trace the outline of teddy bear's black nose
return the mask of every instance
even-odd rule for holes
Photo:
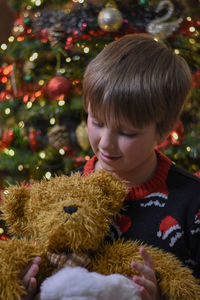
[[[77,211],[78,208],[75,206],[65,206],[64,209],[65,212],[71,215],[72,214]]]

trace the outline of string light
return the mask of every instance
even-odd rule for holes
[[[190,152],[191,151],[191,147],[189,146],[186,147],[187,152]]]
[[[189,31],[191,32],[195,32],[195,30],[196,30],[194,26],[190,26],[192,27],[189,27]]]
[[[19,128],[24,128],[25,125],[23,121],[20,121],[18,124]]]
[[[40,6],[41,5],[41,1],[39,0],[37,0],[35,3],[36,6]]]
[[[180,54],[180,53],[179,49],[175,49],[174,52],[176,54]]]
[[[6,108],[5,110],[5,114],[8,115],[11,113],[11,109],[10,108]]]
[[[46,172],[45,177],[48,179],[50,179],[52,175],[51,172]]]
[[[88,47],[84,47],[84,51],[83,49],[84,53],[89,53],[90,49]]]
[[[44,83],[44,80],[39,80],[38,84],[41,86],[44,85],[45,81]]]
[[[13,42],[14,40],[14,36],[10,36],[8,39],[9,42]]]
[[[192,21],[192,19],[189,15],[186,19],[188,20],[186,21],[190,21],[188,22]]]
[[[46,155],[44,152],[40,152],[39,155],[41,159],[45,159]]]
[[[71,58],[69,57],[67,58],[66,59],[67,64],[68,63],[71,62]]]
[[[64,106],[65,105],[65,101],[64,100],[60,100],[58,103],[59,106]]]
[[[64,155],[65,154],[65,150],[61,148],[60,150],[59,148],[59,151],[60,155]]]
[[[56,121],[54,117],[53,116],[50,120],[50,124],[53,125],[57,122]]]
[[[7,46],[4,42],[1,46],[2,51],[3,50],[6,50],[7,48]]]
[[[18,168],[19,171],[22,171],[24,169],[23,165],[19,165]]]
[[[15,151],[12,149],[9,150],[9,155],[12,156],[14,156],[15,155]]]
[[[9,155],[9,150],[10,149],[6,148],[5,147],[4,152],[6,155]]]
[[[32,102],[30,100],[29,103],[28,101],[26,105],[27,109],[30,109],[32,106]]]
[[[33,61],[37,59],[38,57],[38,53],[36,52],[34,53],[33,53],[31,57],[28,59],[31,61]]]

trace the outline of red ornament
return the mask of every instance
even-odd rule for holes
[[[13,140],[14,140],[15,136],[15,134],[13,130],[11,129],[7,129],[7,130],[3,132],[2,139],[0,141],[0,151],[7,147],[9,147]]]
[[[31,128],[29,135],[29,143],[31,148],[34,153],[37,152],[37,134],[36,130],[32,129]]]
[[[72,85],[70,80],[67,78],[63,76],[56,76],[52,78],[48,83],[45,90],[48,97],[52,100],[63,100],[68,96]]]
[[[200,88],[200,71],[197,71],[196,73],[192,75],[193,81],[193,88],[195,89],[196,88]]]
[[[200,170],[198,170],[195,174],[196,176],[200,178]]]

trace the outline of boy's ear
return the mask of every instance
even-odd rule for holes
[[[14,233],[21,234],[25,233],[25,229],[27,224],[27,220],[25,208],[30,196],[30,189],[24,186],[24,184],[20,184],[22,185],[12,185],[5,190],[2,194],[2,201],[0,207],[0,209],[2,213],[2,219],[5,220],[7,225],[8,225],[8,229],[9,233],[13,234]]]

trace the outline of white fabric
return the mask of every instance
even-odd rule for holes
[[[114,274],[105,276],[94,272],[90,272],[85,269],[81,267],[71,267],[67,266],[55,274],[48,278],[43,282],[41,286],[41,290],[40,294],[41,300],[141,300],[138,290],[136,286],[132,281],[123,276],[119,274]]]

